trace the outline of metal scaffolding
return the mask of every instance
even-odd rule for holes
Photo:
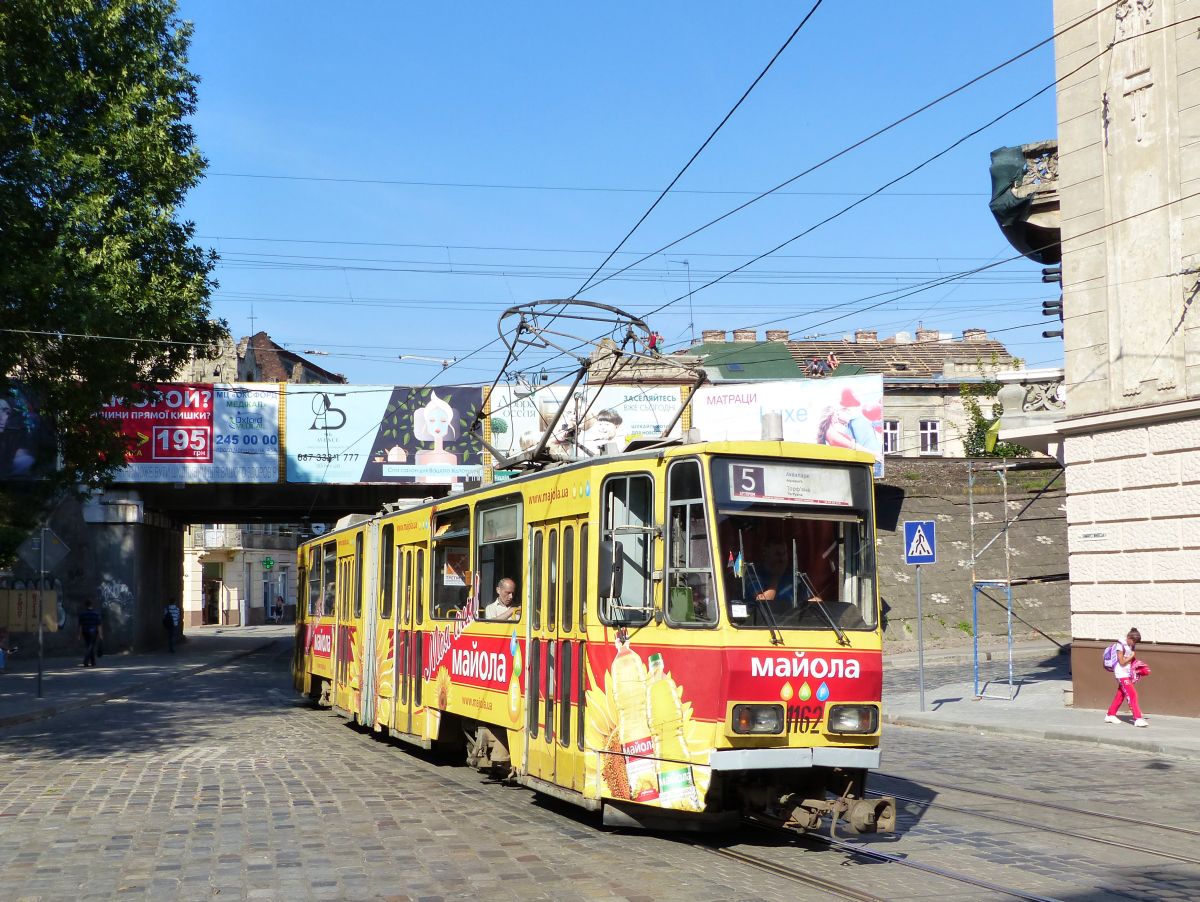
[[[970,529],[972,605],[973,661],[973,693],[976,698],[992,698],[1010,701],[1016,697],[1017,690],[1014,680],[1013,655],[1013,585],[1037,581],[1027,579],[1013,580],[1011,572],[1010,529],[1029,509],[1062,475],[1062,469],[1039,490],[1013,517],[1009,518],[1009,472],[1024,469],[1043,469],[1046,461],[1005,461],[986,468],[996,475],[1001,487],[1003,524],[998,532],[977,550],[975,503],[976,463],[967,461],[968,481],[968,501]],[[1008,695],[987,695],[986,688],[991,680],[986,681],[981,692],[979,648],[979,595],[1006,608],[1007,667]],[[1004,541],[1003,575],[979,576],[979,558],[1002,537]],[[989,590],[1003,592],[1003,602],[989,594]]]

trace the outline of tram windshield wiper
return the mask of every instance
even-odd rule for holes
[[[836,633],[839,645],[849,646],[850,642],[844,631],[830,613],[821,600],[812,600],[821,598],[804,572],[796,570],[799,581],[803,584],[809,599],[809,604],[819,609],[824,618]]]
[[[767,623],[770,633],[770,642],[775,645],[783,645],[784,641],[776,620],[769,604],[759,597],[764,588],[752,563],[743,563],[742,588],[742,595],[751,597]],[[739,529],[738,533],[739,553],[739,559],[744,562],[744,548],[743,531]],[[747,592],[746,577],[748,572],[756,584],[749,587]]]

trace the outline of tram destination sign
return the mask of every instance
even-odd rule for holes
[[[849,469],[832,467],[817,467],[796,463],[747,462],[729,462],[729,500],[753,503],[794,504],[845,507],[852,507],[851,476]]]

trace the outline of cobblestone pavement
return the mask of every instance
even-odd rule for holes
[[[0,896],[7,899],[439,899],[802,900],[830,898],[829,894],[714,854],[693,840],[605,830],[590,816],[368,736],[294,698],[287,673],[290,651],[282,640],[276,647],[198,675],[81,711],[0,732]],[[953,796],[921,781],[971,786],[981,775],[993,789],[1101,808],[1109,804],[1156,822],[1187,824],[1200,799],[1200,769],[1133,754],[889,727],[886,773],[933,802]],[[1070,900],[1103,898],[1182,899],[1200,896],[1197,868],[917,806],[906,807],[899,839],[876,839],[885,849]],[[743,837],[723,839],[744,851],[894,899],[987,899],[987,893],[944,886],[931,877],[886,866],[853,865],[837,852]],[[1070,823],[1071,815],[1020,808],[1020,815],[1042,823]],[[1114,836],[1133,831],[1099,821],[1092,832]],[[955,804],[979,808],[980,800],[952,797]],[[1198,841],[1191,837],[1173,840],[1176,849]]]

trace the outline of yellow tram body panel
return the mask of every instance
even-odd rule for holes
[[[882,644],[874,566],[874,520],[869,456],[828,447],[776,442],[724,442],[659,449],[571,464],[346,525],[301,547],[300,560],[308,595],[298,618],[297,687],[331,703],[364,723],[422,745],[459,736],[464,724],[484,729],[505,746],[515,774],[588,800],[618,801],[688,811],[703,810],[713,776],[822,767],[860,769],[878,764]],[[488,620],[486,609],[501,578],[515,581],[519,609],[512,620]]]

